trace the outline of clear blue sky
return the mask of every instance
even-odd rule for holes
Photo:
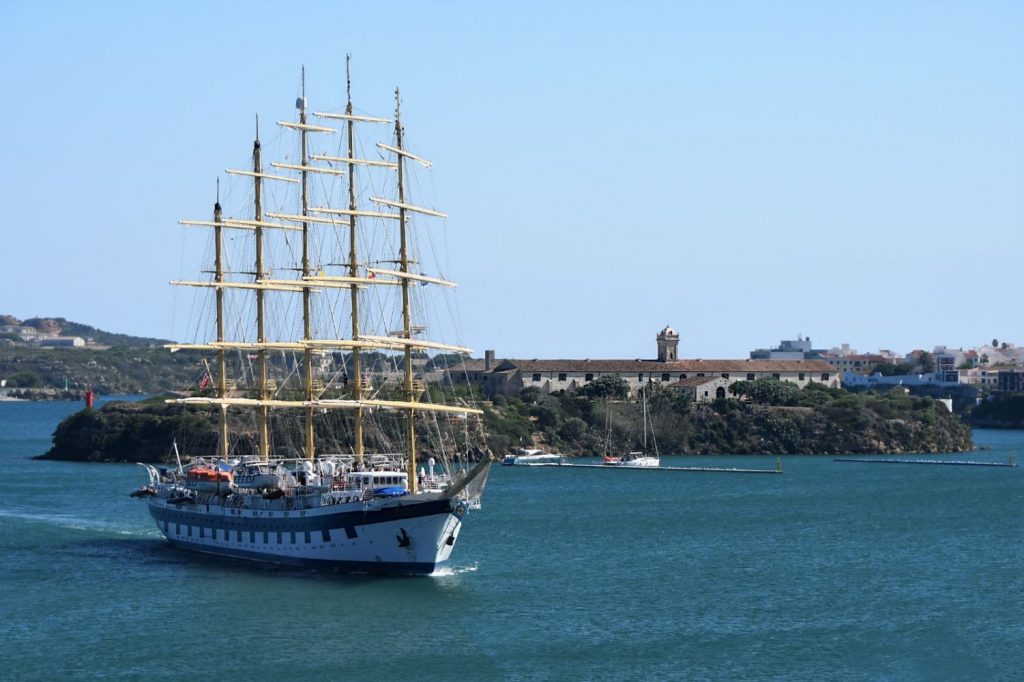
[[[343,107],[344,54],[352,53],[358,108],[389,116],[394,85],[402,86],[405,122],[421,151],[435,162],[433,193],[450,216],[447,227],[466,345],[514,357],[634,358],[654,355],[654,334],[668,323],[681,331],[681,357],[745,357],[749,350],[803,333],[825,348],[847,341],[862,351],[976,345],[996,338],[1024,344],[1024,2],[533,2],[451,2],[392,3],[8,2],[0,5],[2,263],[0,267],[0,311],[20,316],[58,316],[137,335],[185,338],[169,281],[187,274],[178,219],[208,217],[215,179],[226,167],[248,164],[254,112],[268,121],[292,117],[301,65],[307,68],[307,93],[314,110]]]

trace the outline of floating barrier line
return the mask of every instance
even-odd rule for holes
[[[714,467],[681,467],[677,466],[665,467],[635,467],[614,465],[594,464],[561,464],[562,467],[602,469],[609,470],[623,470],[628,469],[650,471],[675,471],[698,472],[731,473],[756,474],[779,474],[783,473],[781,467],[773,469],[758,469],[736,468]]]
[[[947,461],[941,460],[905,459],[884,459],[862,458],[833,458],[837,462],[871,463],[892,464],[910,464],[933,465],[960,466],[973,466],[990,467],[1013,468],[1018,467],[1011,457],[1007,463],[993,462],[980,462],[976,461],[952,460]]]

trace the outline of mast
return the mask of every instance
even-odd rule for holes
[[[347,122],[348,164],[349,218],[349,238],[349,275],[354,278],[358,276],[356,221],[355,165],[354,132],[354,121],[350,117]],[[355,413],[354,442],[354,451],[361,465],[363,461],[364,449],[364,414],[362,408],[358,408]],[[360,349],[356,347],[352,351],[353,396],[356,401],[363,399],[361,359]],[[351,311],[351,334],[353,342],[359,339],[359,297],[357,287],[353,285],[350,289]],[[350,55],[346,55],[346,76],[347,98],[346,114],[351,117],[353,113],[351,93],[350,62]]]
[[[255,249],[255,281],[258,282],[265,276],[263,260],[262,193],[262,171],[261,150],[257,115],[256,122],[256,137],[253,150],[254,195]],[[269,399],[266,354],[266,349],[261,345],[266,342],[265,325],[265,289],[257,288],[256,295],[257,340],[260,345],[257,355],[258,377],[258,396],[261,401]],[[269,460],[269,407],[263,406],[257,410],[260,459],[265,462]]]
[[[644,386],[641,387],[642,395],[642,408],[643,430],[643,442],[642,440],[644,454],[646,454],[647,448],[647,436],[648,420],[646,398],[646,391]]]
[[[299,111],[301,158],[301,216],[308,217],[308,165],[306,101],[304,68],[303,66],[301,96],[296,103]],[[312,459],[315,454],[314,431],[314,409],[311,405],[306,408],[305,431],[305,458]],[[302,278],[308,278],[311,274],[309,255],[310,245],[309,222],[304,220],[302,224]],[[311,306],[311,291],[308,287],[303,289],[303,331],[304,341],[312,341]],[[308,346],[304,351],[305,401],[313,401],[312,349]]]
[[[396,144],[399,151],[397,158],[397,177],[400,235],[400,272],[409,274],[407,222],[404,182],[403,129],[400,116],[400,93],[397,87],[395,92],[396,104]],[[409,408],[407,418],[408,487],[412,493],[417,492],[415,423],[415,408]],[[402,277],[402,334],[404,339],[411,340],[412,334],[410,296],[410,280]],[[412,345],[406,345],[404,351],[404,392],[406,401],[412,403],[415,398],[413,383],[412,360]]]
[[[215,203],[214,212],[215,262],[214,268],[215,282],[219,284],[223,282],[224,277],[223,264],[223,241],[222,210],[219,200],[219,178],[217,184],[217,199]],[[227,404],[220,405],[218,428],[219,435],[218,442],[218,457],[225,458],[229,455],[229,443],[227,417]],[[217,340],[222,343],[225,339],[224,292],[223,287],[217,287],[215,299],[216,303],[216,330]],[[218,350],[217,354],[218,366],[217,397],[222,400],[226,398],[227,389],[226,366],[226,351]]]

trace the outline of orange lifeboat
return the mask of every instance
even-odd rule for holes
[[[190,468],[186,473],[186,483],[188,487],[204,492],[219,492],[229,490],[233,482],[233,476],[231,470],[222,470],[203,465]]]

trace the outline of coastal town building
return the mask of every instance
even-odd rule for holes
[[[656,335],[657,358],[628,360],[562,359],[496,359],[494,351],[486,351],[484,360],[470,360],[449,370],[452,382],[474,384],[484,395],[513,394],[531,386],[547,393],[562,391],[572,392],[604,376],[618,376],[626,382],[631,392],[635,393],[648,384],[656,384],[693,393],[695,399],[713,399],[724,395],[730,385],[738,381],[752,381],[764,378],[788,381],[802,387],[812,383],[819,383],[829,387],[840,387],[839,373],[830,365],[822,360],[794,359],[776,360],[750,359],[678,359],[679,334],[669,326]]]
[[[880,354],[853,354],[837,356],[829,352],[822,354],[822,359],[842,373],[850,372],[862,375],[869,375],[880,364],[891,362],[891,360]]]
[[[34,327],[18,325],[2,325],[0,328],[0,333],[4,334],[17,336],[23,341],[29,342],[38,340],[39,334],[39,330]]]
[[[86,346],[86,342],[84,338],[75,336],[77,337],[55,337],[43,338],[39,340],[39,345],[46,347],[73,347],[77,348]]]
[[[1020,369],[1011,369],[1009,370],[1003,370],[998,372],[996,390],[1004,392],[1017,392],[1024,391],[1024,370]]]
[[[972,367],[971,369],[959,370],[958,374],[960,383],[992,389],[997,387],[999,370],[980,367]]]
[[[750,359],[778,360],[818,359],[827,351],[820,349],[814,349],[810,338],[799,335],[796,340],[781,340],[779,347],[768,349],[756,349],[750,352]]]

